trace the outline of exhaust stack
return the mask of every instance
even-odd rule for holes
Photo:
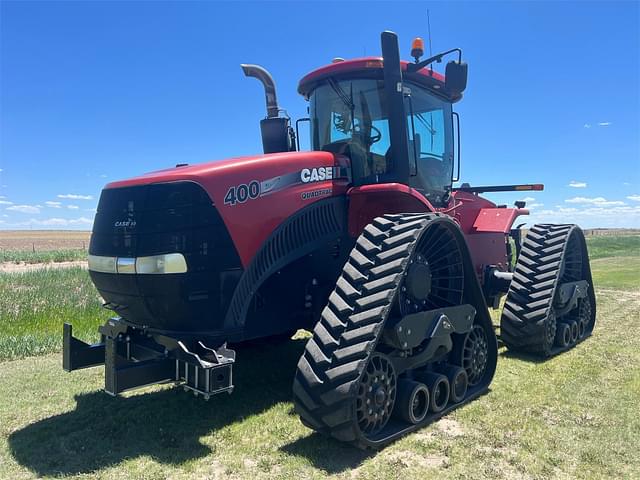
[[[277,118],[280,110],[277,101],[275,83],[270,73],[264,68],[258,65],[250,64],[241,64],[241,67],[246,77],[252,77],[258,79],[263,84],[265,91],[265,96],[267,111],[267,118]]]
[[[258,79],[263,85],[265,92],[265,96],[267,112],[267,117],[260,121],[260,126],[264,154],[291,151],[295,150],[295,141],[292,130],[289,125],[289,117],[279,117],[280,108],[277,102],[275,83],[270,73],[265,69],[259,65],[247,64],[241,64],[241,68],[246,76]]]

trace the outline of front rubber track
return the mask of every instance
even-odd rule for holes
[[[397,214],[377,218],[365,228],[352,251],[334,290],[299,361],[293,385],[294,404],[303,424],[322,433],[363,448],[379,448],[409,431],[419,428],[424,424],[408,426],[385,438],[369,439],[359,431],[355,414],[355,400],[361,375],[380,337],[385,322],[395,300],[397,291],[422,232],[433,222],[450,222],[454,228],[459,229],[448,217],[437,214]],[[493,375],[494,365],[485,382],[464,400],[469,400],[486,391]],[[460,235],[468,263],[470,259],[463,239]],[[486,322],[491,333],[490,320],[487,313]],[[480,298],[481,306],[487,312],[484,301]],[[454,407],[449,407],[439,417]],[[429,421],[436,419],[431,415]]]
[[[589,282],[588,296],[592,307],[592,318],[586,334],[578,343],[589,336],[595,324],[595,298],[585,239],[582,230],[575,225],[538,224],[532,227],[528,232],[523,243],[506,299],[500,322],[500,338],[510,350],[532,353],[544,357],[555,355],[573,346],[563,347],[548,344],[545,340],[545,322],[551,311],[556,290],[560,280],[563,262],[567,252],[570,236],[578,235],[577,243],[582,250],[582,278]]]

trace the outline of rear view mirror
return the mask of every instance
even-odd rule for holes
[[[453,96],[459,96],[466,89],[467,83],[468,66],[466,62],[451,61],[447,63],[445,71],[445,89]]]

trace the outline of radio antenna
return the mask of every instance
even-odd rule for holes
[[[428,8],[427,10],[427,14],[428,32],[429,48],[430,52],[430,56],[433,56],[432,41],[431,31],[430,24],[430,13]]]

